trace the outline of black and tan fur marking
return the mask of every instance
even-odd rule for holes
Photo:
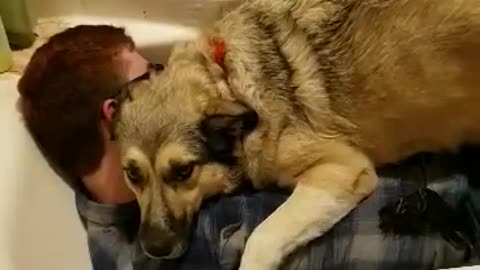
[[[142,212],[142,229],[155,231],[142,238],[148,255],[163,257],[177,257],[182,253],[190,222],[204,200],[214,195],[230,193],[248,178],[256,189],[272,184],[294,190],[289,199],[257,228],[248,240],[240,268],[244,270],[263,270],[278,269],[284,257],[299,246],[324,233],[375,189],[377,182],[375,167],[400,160],[417,152],[453,149],[463,143],[480,143],[480,1],[473,0],[251,0],[238,7],[210,27],[194,41],[178,45],[173,52],[165,71],[152,73],[149,80],[135,83],[129,89],[132,99],[122,103],[116,129],[126,167],[133,160],[137,163],[143,178],[140,185],[131,179],[127,181],[137,196]],[[224,63],[217,63],[212,39],[225,43]]]

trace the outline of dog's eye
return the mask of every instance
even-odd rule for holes
[[[136,166],[128,166],[128,167],[124,169],[125,173],[129,180],[133,185],[137,185],[141,183],[142,181],[142,176],[140,172],[140,169]]]
[[[184,181],[190,178],[193,172],[195,164],[193,163],[187,163],[189,164],[184,164],[172,166],[172,180],[179,181]]]

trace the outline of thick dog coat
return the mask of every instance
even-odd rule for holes
[[[197,40],[177,45],[164,72],[151,72],[149,79],[132,83],[122,92],[115,130],[122,149],[122,155],[128,183],[136,195],[141,208],[142,220],[139,236],[145,252],[151,256],[171,258],[180,256],[184,250],[190,224],[202,201],[212,196],[232,192],[243,181],[250,181],[256,189],[272,184],[294,190],[289,199],[258,227],[248,240],[240,268],[244,270],[266,270],[279,268],[283,258],[299,246],[323,234],[375,189],[377,182],[375,167],[400,160],[417,152],[453,149],[463,143],[479,143],[480,136],[480,1],[474,0],[254,0],[242,4],[202,33]]]

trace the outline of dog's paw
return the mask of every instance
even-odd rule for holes
[[[270,237],[266,234],[255,233],[255,230],[248,240],[243,254],[240,265],[239,270],[278,270],[281,260],[281,252],[277,251],[278,246],[274,242],[276,241],[269,241]]]
[[[239,270],[277,270],[277,267],[273,265],[263,258],[266,254],[263,255],[255,254],[253,255],[242,256],[242,260],[240,265]]]

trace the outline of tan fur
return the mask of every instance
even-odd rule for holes
[[[166,70],[159,74],[151,74],[151,80],[131,86],[132,101],[123,101],[117,129],[126,166],[137,159],[128,153],[132,151],[142,152],[148,162],[138,162],[141,170],[151,172],[141,188],[131,185],[138,197],[151,196],[141,201],[142,225],[154,227],[160,232],[177,236],[179,231],[164,224],[166,212],[171,211],[175,221],[185,217],[189,222],[205,198],[231,192],[246,177],[258,188],[271,184],[293,189],[293,195],[252,233],[247,243],[240,270],[276,270],[284,258],[296,248],[323,234],[375,189],[377,181],[374,167],[400,160],[417,152],[453,149],[463,143],[478,143],[480,139],[480,60],[480,2],[473,0],[336,0],[253,0],[244,4],[216,23],[196,41],[178,45],[173,52]],[[207,144],[219,138],[217,129],[228,132],[235,140],[230,151],[236,158],[235,164],[227,164],[221,159],[204,159]],[[195,160],[195,168],[189,178],[177,183],[166,181],[174,163],[189,163],[188,159]],[[214,61],[211,40],[220,40],[226,43],[225,68]],[[249,112],[254,111],[259,118],[253,131],[247,130]],[[161,235],[154,239],[143,238],[142,241],[164,241]]]

